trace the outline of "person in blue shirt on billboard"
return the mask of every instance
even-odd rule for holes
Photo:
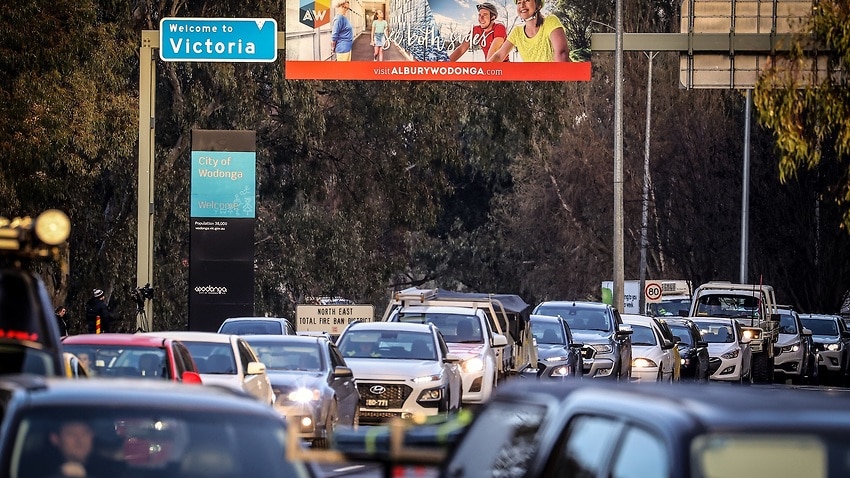
[[[336,8],[336,15],[333,19],[331,33],[331,45],[337,61],[351,61],[351,53],[353,45],[353,26],[346,16],[345,16],[349,9],[349,0],[335,0],[334,4]]]

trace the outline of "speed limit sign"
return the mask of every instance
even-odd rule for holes
[[[657,282],[646,282],[644,292],[647,303],[656,303],[661,301],[662,293],[662,288],[661,283]]]

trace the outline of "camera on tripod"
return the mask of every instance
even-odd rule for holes
[[[144,310],[145,300],[152,300],[154,296],[154,288],[148,283],[143,286],[132,290],[132,295],[133,299],[137,306],[137,310]]]

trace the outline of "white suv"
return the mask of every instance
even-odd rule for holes
[[[354,374],[361,398],[360,407],[360,424],[379,424],[393,417],[409,418],[446,414],[460,408],[462,395],[461,378],[456,358],[449,355],[448,348],[439,330],[432,325],[379,322],[373,323],[357,322],[348,326],[339,337],[337,345]]]
[[[427,306],[408,306],[401,309],[395,309],[388,318],[389,322],[432,324],[439,329],[452,355],[460,359],[460,371],[463,383],[463,396],[462,400],[464,404],[481,404],[489,399],[498,381],[498,369],[497,362],[501,359],[497,349],[507,345],[507,339],[504,335],[496,333],[492,330],[483,309],[471,309],[467,307]]]

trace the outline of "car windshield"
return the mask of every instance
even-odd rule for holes
[[[439,329],[447,343],[483,343],[483,335],[480,320],[474,315],[451,314],[435,313],[408,313],[399,313],[398,318],[399,322],[412,323],[430,323],[435,325]]]
[[[323,370],[318,343],[265,341],[260,339],[252,339],[248,342],[257,354],[261,362],[265,364],[267,370],[288,371],[319,371]]]
[[[700,330],[703,340],[709,343],[735,343],[735,332],[732,326],[728,324],[695,321]]]
[[[427,360],[436,360],[436,354],[434,341],[430,333],[389,330],[352,330],[342,336],[339,346],[339,349],[346,358],[377,358]]]
[[[656,316],[679,316],[680,311],[689,311],[691,303],[690,299],[674,299],[670,300],[663,300],[657,303],[648,303],[647,307],[649,315]]]
[[[597,308],[585,308],[578,306],[561,306],[543,304],[536,309],[534,313],[540,315],[559,316],[565,319],[573,333],[577,330],[590,330],[607,332],[611,332],[611,322],[608,318],[606,313],[603,309]]]
[[[113,377],[134,377],[156,379],[171,379],[171,375],[164,349],[153,347],[132,347],[113,345],[64,344],[63,348],[67,352],[73,353],[80,361],[90,376]]]
[[[236,335],[281,335],[284,333],[280,322],[264,320],[242,320],[238,321],[232,321],[223,323],[218,333]]]
[[[784,313],[780,314],[780,320],[779,333],[786,334],[798,334],[797,325],[793,315]]]
[[[682,345],[690,347],[694,345],[691,339],[691,335],[688,327],[679,325],[670,324],[670,327],[675,337],[681,339],[678,345]]]
[[[803,325],[807,328],[811,330],[813,335],[832,336],[838,336],[839,334],[838,326],[835,320],[826,319],[802,319]]]
[[[286,461],[285,428],[284,423],[250,415],[221,413],[213,410],[198,412],[187,408],[180,411],[102,406],[96,408],[70,407],[34,408],[24,414],[10,438],[14,441],[7,451],[11,453],[8,477],[13,478],[69,476],[67,467],[73,465],[77,476],[117,477],[130,476],[138,478],[157,477],[258,477],[277,478],[306,476],[302,465]]]
[[[562,329],[558,323],[550,322],[544,322],[532,320],[531,323],[533,335],[538,344],[548,344],[561,345],[565,344],[565,340]]]
[[[700,296],[697,303],[696,316],[739,318],[758,317],[759,313],[759,305],[758,298],[750,295],[733,295],[712,294]]]
[[[654,346],[658,344],[657,338],[652,328],[642,325],[633,325],[631,326],[633,331],[631,341],[633,346]]]
[[[199,373],[206,374],[218,374],[237,375],[236,363],[233,350],[229,343],[198,342],[184,341],[184,342],[197,366]]]

